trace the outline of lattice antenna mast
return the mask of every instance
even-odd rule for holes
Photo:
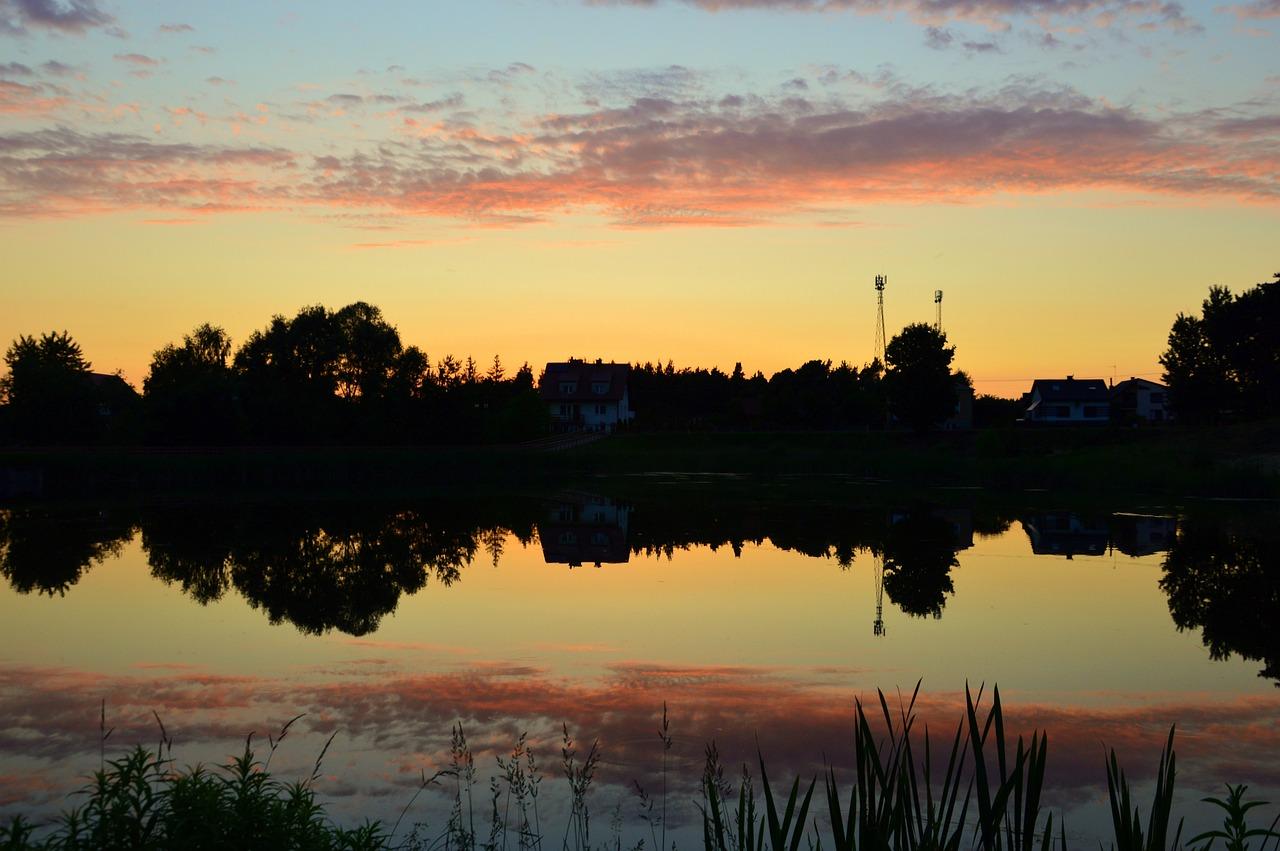
[[[873,622],[873,635],[883,637],[886,633],[883,614],[884,574],[883,555],[877,555],[875,559],[875,577],[876,609],[875,618]]]
[[[887,282],[887,277],[883,275],[876,275],[875,280],[875,288],[877,296],[876,336],[874,357],[878,358],[882,366],[886,366],[886,355],[885,351],[887,340],[885,328],[884,305],[884,293]]]
[[[936,306],[936,330],[940,332],[942,331],[942,311],[943,291],[939,289],[935,291],[934,298],[934,302]]]

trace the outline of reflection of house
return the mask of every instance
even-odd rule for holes
[[[1042,555],[1061,555],[1071,558],[1076,555],[1102,556],[1106,553],[1110,538],[1108,525],[1104,517],[1088,517],[1065,511],[1038,512],[1021,521],[1031,542],[1033,554]]]
[[[630,422],[634,415],[630,408],[628,388],[629,364],[605,363],[598,359],[593,363],[571,358],[567,363],[548,363],[541,380],[540,395],[549,408],[553,431],[613,431],[618,424]]]
[[[1124,554],[1134,557],[1169,551],[1176,536],[1176,521],[1170,517],[1130,514],[1117,514],[1112,516],[1112,545]]]
[[[1125,422],[1163,422],[1169,419],[1168,398],[1168,389],[1164,385],[1141,378],[1131,378],[1117,384],[1112,388],[1111,397],[1113,412],[1116,419]]]
[[[1110,394],[1105,382],[1100,379],[1076,379],[1071,375],[1063,379],[1036,379],[1024,400],[1028,403],[1022,420],[1028,423],[1047,424],[1107,424],[1110,419]]]
[[[590,562],[598,567],[605,563],[625,563],[629,561],[628,532],[629,509],[603,497],[586,494],[573,494],[551,505],[547,513],[547,521],[537,525],[545,562],[565,564],[574,567]]]

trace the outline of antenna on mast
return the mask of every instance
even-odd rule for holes
[[[885,350],[887,341],[885,328],[884,307],[884,293],[888,278],[884,275],[876,275],[874,284],[877,295],[877,308],[876,335],[874,357],[878,358],[883,368],[886,362],[886,355]]]
[[[875,557],[875,572],[874,576],[876,599],[876,605],[875,618],[873,622],[873,635],[880,637],[885,636],[886,632],[883,615],[884,575],[884,561],[883,552]]]
[[[943,291],[939,289],[935,291],[934,298],[934,302],[936,306],[936,330],[940,332],[942,331],[942,311]]]

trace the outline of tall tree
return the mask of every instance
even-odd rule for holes
[[[226,444],[240,440],[243,427],[235,378],[230,367],[231,340],[224,330],[206,323],[199,326],[186,336],[180,346],[170,344],[155,352],[144,386],[144,403],[149,439],[164,443]]]
[[[1212,286],[1198,316],[1179,314],[1172,325],[1166,350],[1160,358],[1175,414],[1186,421],[1214,422],[1226,416],[1273,416],[1280,412],[1280,336],[1275,330],[1280,323],[1280,273],[1272,279],[1234,296],[1227,287]]]
[[[955,352],[954,346],[949,346],[945,333],[924,322],[907,326],[886,345],[887,368],[883,380],[890,410],[903,424],[920,431],[937,426],[953,414],[957,403],[957,386],[950,369]]]
[[[0,381],[0,395],[6,403],[12,430],[20,440],[41,443],[54,443],[92,439],[102,431],[97,395],[89,370],[91,365],[84,357],[80,346],[65,331],[44,333],[39,338],[23,335],[12,343],[4,358],[9,371]]]

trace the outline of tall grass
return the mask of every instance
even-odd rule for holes
[[[882,691],[870,708],[855,702],[853,776],[844,779],[829,765],[819,777],[796,777],[776,788],[760,752],[754,761],[759,777],[745,764],[736,783],[728,780],[714,741],[707,745],[696,801],[704,851],[1068,851],[1066,824],[1042,805],[1049,746],[1045,733],[1009,738],[998,688],[992,690],[990,707],[966,688],[966,710],[953,732],[938,740],[926,726],[917,732],[917,688],[893,710]],[[270,774],[271,759],[298,717],[269,739],[265,761],[257,758],[250,735],[239,755],[220,766],[177,768],[163,724],[155,751],[138,747],[111,761],[105,757],[108,730],[103,710],[100,730],[101,764],[80,793],[84,801],[47,825],[36,826],[21,816],[0,827],[0,850],[63,849],[418,849],[422,851],[544,851],[545,828],[538,803],[543,777],[532,749],[523,734],[488,779],[485,813],[476,806],[477,764],[461,724],[453,727],[448,766],[430,776],[423,773],[417,790],[391,828],[372,820],[352,829],[332,823],[314,791],[332,735],[307,778],[287,783]],[[1246,786],[1228,786],[1226,797],[1204,799],[1223,812],[1223,826],[1182,842],[1182,822],[1171,832],[1176,771],[1172,728],[1160,757],[1152,798],[1144,815],[1114,750],[1104,759],[1112,826],[1111,851],[1216,851],[1280,851],[1279,815],[1267,828],[1249,825],[1249,814],[1265,803],[1245,800]],[[603,751],[596,740],[582,756],[566,725],[561,740],[561,768],[570,793],[560,851],[622,851],[622,805],[611,810],[608,840],[592,841],[591,791]],[[674,742],[665,705],[660,728],[662,792],[656,802],[638,785],[640,817],[654,851],[668,851],[668,754]],[[452,795],[448,819],[437,833],[420,821],[401,833],[401,826],[421,794],[433,787]],[[640,839],[630,851],[646,851],[646,839]]]

